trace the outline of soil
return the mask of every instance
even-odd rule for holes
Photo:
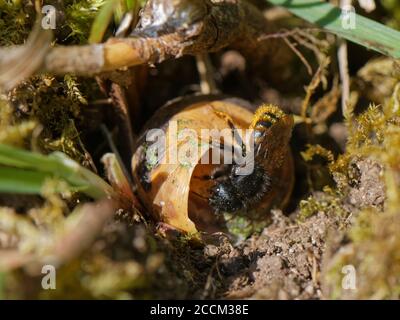
[[[272,211],[272,223],[259,234],[255,234],[245,241],[235,246],[231,244],[227,238],[221,235],[214,239],[215,244],[208,244],[204,249],[204,257],[215,261],[212,271],[215,287],[218,283],[223,283],[216,292],[203,293],[207,298],[250,299],[320,299],[328,298],[321,283],[321,275],[325,259],[346,242],[345,232],[350,225],[351,217],[356,214],[359,209],[369,206],[382,206],[385,198],[385,190],[380,178],[382,167],[370,160],[362,160],[354,164],[358,171],[357,183],[350,189],[348,198],[344,199],[343,205],[349,208],[350,215],[343,215],[333,210],[321,211],[301,222],[298,221],[298,210],[287,217],[279,210]],[[320,201],[329,201],[328,195],[322,192],[316,192],[312,195]]]
[[[340,224],[338,216],[329,216],[323,213],[317,214],[302,224],[294,223],[291,219],[286,217],[279,211],[274,211],[274,223],[264,230],[261,235],[254,236],[238,247],[233,250],[229,257],[221,256],[221,263],[229,276],[227,288],[224,295],[229,298],[283,299],[315,299],[323,297],[320,287],[319,273],[326,240],[329,234],[333,232]]]

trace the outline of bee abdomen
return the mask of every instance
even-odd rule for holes
[[[256,166],[251,174],[247,175],[231,175],[228,180],[219,183],[212,189],[211,193],[210,204],[216,211],[233,213],[242,210],[248,210],[257,206],[267,192],[268,193],[272,187],[272,182],[270,178],[262,167]]]

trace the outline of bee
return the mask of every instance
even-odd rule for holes
[[[286,205],[291,194],[294,182],[293,162],[289,144],[293,126],[293,117],[285,113],[274,105],[263,105],[255,111],[252,105],[240,99],[210,95],[200,95],[174,100],[158,110],[145,126],[132,159],[132,170],[139,198],[154,219],[167,224],[185,233],[195,233],[199,231],[214,232],[223,230],[224,220],[222,213],[229,213],[235,215],[243,215],[256,219],[265,219],[270,209],[274,207],[282,208]],[[224,153],[217,162],[203,160],[212,160],[213,150],[227,147],[240,155],[239,162],[234,156],[231,162],[226,161]],[[148,138],[153,129],[160,129],[164,134],[164,147],[155,150]],[[170,161],[171,151],[190,156],[191,161],[184,163],[180,161]],[[204,129],[231,132],[233,133],[212,139],[204,134]],[[242,129],[250,133],[250,143],[241,135],[234,134]],[[187,131],[192,134],[181,139],[172,143],[174,139]],[[198,152],[191,152],[193,148]]]

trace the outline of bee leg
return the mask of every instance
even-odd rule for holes
[[[242,139],[237,133],[239,132],[238,129],[234,123],[232,117],[227,114],[226,113],[215,110],[214,109],[214,113],[219,117],[226,121],[230,128],[232,132],[232,134],[234,138],[234,144],[236,141],[236,145],[231,146],[231,147],[241,149],[238,151],[241,151],[244,144]]]

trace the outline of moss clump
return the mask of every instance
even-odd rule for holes
[[[307,150],[301,153],[302,156],[304,160],[308,162],[313,160],[317,156],[322,158],[325,159],[328,163],[332,163],[334,162],[334,158],[333,153],[329,150],[326,149],[319,145],[307,145]]]
[[[58,42],[75,44],[86,43],[89,36],[92,23],[96,16],[99,10],[104,4],[106,0],[65,0],[61,6],[58,2],[56,8],[58,12],[56,21],[57,25],[56,34],[56,39]],[[22,44],[26,41],[34,23],[36,16],[35,7],[32,1],[18,0],[0,0],[0,46],[9,46],[15,44]]]
[[[299,206],[298,221],[303,222],[312,215],[319,213],[329,213],[334,212],[343,215],[347,213],[343,208],[341,196],[338,192],[327,184],[328,185],[322,186],[323,192],[315,192],[305,200],[301,200]],[[330,171],[328,170],[335,160],[332,152],[319,145],[308,145],[306,150],[301,153],[302,158],[306,161],[308,166],[312,168],[312,173],[315,178],[310,180],[316,180],[320,183],[323,182],[329,182],[325,175],[329,175]],[[313,185],[312,181],[309,183]]]
[[[86,43],[89,37],[91,26],[99,10],[104,4],[107,1],[103,0],[66,0],[65,3],[65,18],[66,24],[70,31],[70,32],[66,39],[73,43]]]
[[[88,165],[88,155],[80,139],[79,127],[87,128],[87,123],[83,119],[83,110],[88,107],[86,96],[94,97],[98,96],[98,90],[93,86],[94,82],[89,80],[81,81],[75,77],[67,75],[62,79],[55,78],[48,75],[36,76],[29,80],[24,82],[12,91],[9,95],[8,99],[13,107],[11,111],[13,114],[13,120],[7,121],[11,125],[15,124],[12,122],[27,120],[24,126],[18,131],[26,130],[32,127],[34,122],[41,125],[41,129],[36,144],[43,152],[62,151],[72,158],[85,165]],[[10,126],[8,130],[17,130]],[[4,108],[3,112],[7,112]]]
[[[334,190],[329,187],[325,187],[324,192],[316,193],[311,196],[306,200],[301,200],[299,205],[300,209],[297,217],[299,222],[304,222],[308,218],[314,215],[319,213],[332,214],[336,214],[345,217],[349,215],[349,211],[343,206],[343,201],[340,194],[336,193]]]
[[[234,236],[236,241],[238,243],[248,238],[251,234],[260,232],[268,225],[269,221],[265,219],[259,219],[260,214],[257,212],[245,212],[248,214],[247,216],[242,214],[236,214],[224,213],[224,219],[226,222],[226,227],[230,234]],[[248,217],[256,217],[252,219]]]
[[[122,224],[115,223],[112,228],[99,235],[99,240],[85,252],[74,257],[69,257],[68,252],[73,244],[69,241],[65,241],[83,219],[86,211],[76,207],[71,211],[66,202],[55,190],[63,190],[64,198],[68,198],[68,188],[59,181],[48,181],[44,187],[42,195],[44,203],[37,207],[29,209],[21,215],[11,208],[0,208],[0,229],[3,236],[0,243],[2,249],[6,249],[15,254],[11,262],[7,259],[0,261],[0,273],[2,277],[0,285],[0,294],[4,294],[6,298],[37,298],[44,299],[67,298],[111,298],[115,299],[126,298],[144,298],[152,284],[153,274],[162,266],[164,261],[158,250],[158,246],[153,237],[145,229],[132,228],[128,230]],[[31,276],[30,271],[34,274],[40,274],[41,267],[47,264],[54,265],[57,269],[56,286],[57,290],[42,290],[41,282],[38,278]],[[27,267],[24,271],[17,267]],[[28,286],[31,290],[24,290]]]
[[[0,100],[0,143],[2,143],[21,147],[25,145],[27,139],[31,134],[37,125],[37,122],[33,120],[17,121],[13,115],[13,110],[9,104],[5,100]]]
[[[15,44],[21,44],[25,41],[29,34],[35,16],[35,12],[32,3],[25,3],[25,1],[0,0],[0,46],[9,46]]]
[[[352,163],[359,161],[366,158],[379,164],[382,168],[381,179],[385,186],[386,192],[386,200],[383,207],[374,207],[364,208],[359,212],[353,212],[352,226],[343,238],[350,242],[325,260],[326,266],[324,282],[328,296],[332,298],[383,299],[400,299],[400,210],[400,168],[399,164],[400,154],[400,123],[397,96],[395,92],[393,97],[382,107],[372,105],[360,115],[348,120],[349,134],[349,139],[346,153],[340,157],[332,167],[333,172],[339,181],[342,192],[346,192],[346,187],[353,185],[354,175]],[[356,278],[356,288],[352,290],[343,289],[342,282],[344,275],[341,271],[347,265],[354,267]]]
[[[79,100],[75,98],[75,92],[69,89],[67,83],[50,76],[38,76],[24,82],[11,92],[9,100],[21,113],[21,117],[26,117],[37,118],[39,122],[43,125],[45,131],[50,135],[56,136],[61,134],[63,130],[68,124],[71,118],[76,119],[79,117],[81,104]]]
[[[379,212],[376,210],[363,210],[356,218],[348,234],[351,243],[341,248],[334,256],[330,258],[325,275],[324,283],[329,297],[335,299],[400,299],[400,237],[398,236],[400,231],[400,213],[393,214],[389,212]],[[348,266],[354,266],[356,286],[354,290],[343,288],[342,283],[344,276],[342,272],[343,267]]]
[[[391,96],[379,96],[382,105],[371,104],[365,111],[355,116],[351,109],[347,116],[346,123],[348,134],[346,152],[334,160],[332,154],[319,146],[311,146],[301,155],[308,163],[318,157],[325,159],[336,184],[335,188],[325,188],[323,193],[315,193],[306,200],[300,202],[299,222],[303,221],[315,213],[342,214],[346,229],[336,234],[328,244],[323,266],[322,283],[327,298],[340,299],[400,299],[400,210],[400,168],[399,164],[400,154],[400,136],[399,79],[397,69],[388,67],[379,71],[388,70],[390,79],[389,85]],[[347,267],[351,267],[355,274],[355,289],[347,289],[343,284]],[[385,186],[382,199],[378,198],[380,193],[379,185]],[[369,71],[365,67],[363,78]],[[358,201],[354,195],[360,196]],[[386,76],[381,73],[381,78]]]

